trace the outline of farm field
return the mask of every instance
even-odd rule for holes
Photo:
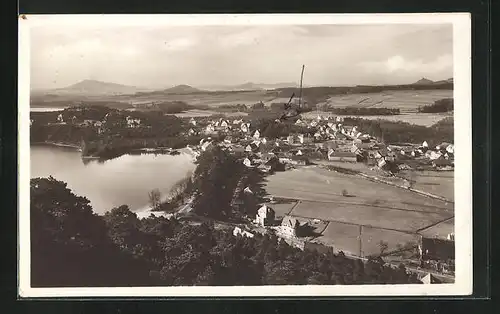
[[[275,98],[275,92],[261,91],[240,91],[242,92],[206,93],[178,94],[152,94],[141,96],[128,95],[126,96],[120,96],[120,100],[135,103],[171,101],[183,101],[191,105],[207,105],[214,108],[224,105],[232,105],[243,104],[250,105],[261,101],[265,102]]]
[[[446,198],[450,200],[454,200],[454,171],[414,171],[411,177],[415,181],[413,188],[426,192],[441,196]],[[408,172],[403,172],[404,176],[408,176]]]
[[[406,90],[404,91],[386,91],[379,93],[370,93],[343,95],[337,95],[329,97],[325,103],[332,107],[343,107],[352,106],[362,108],[382,108],[398,108],[402,110],[416,110],[420,106],[429,105],[434,103],[434,101],[445,98],[453,98],[453,90]]]
[[[174,115],[180,118],[188,118],[195,117],[193,118],[202,117],[209,117],[209,116],[222,114],[229,117],[245,116],[248,114],[244,112],[221,112],[210,110],[202,110],[192,109],[194,110],[189,110],[181,113],[173,114]]]
[[[334,222],[330,222],[321,236],[317,238],[317,241],[325,244],[326,245],[333,246],[335,251],[342,251],[351,255],[359,255],[360,248],[359,245],[360,241],[359,240],[360,229],[359,226],[352,225]]]
[[[328,203],[309,201],[302,201],[292,210],[291,215],[300,217],[315,218],[327,221],[334,221],[394,230],[405,232],[416,232],[420,229],[453,216],[451,213],[441,213],[421,212],[406,210],[390,209],[390,208],[367,205],[353,204]]]
[[[380,254],[380,247],[379,245],[380,241],[384,241],[388,246],[386,252],[388,253],[398,249],[397,245],[404,245],[409,242],[417,244],[419,241],[419,235],[410,234],[394,231],[375,228],[365,227],[363,226],[361,230],[361,242],[361,246],[362,256],[367,256],[371,255]]]
[[[455,228],[454,227],[454,219],[450,219],[450,220],[445,221],[420,231],[419,234],[420,234],[426,237],[431,237],[446,238],[448,234],[453,233],[454,233]]]
[[[358,177],[339,173],[320,168],[316,166],[311,166],[278,173],[271,176],[267,177],[266,188],[267,192],[274,196],[279,197],[320,202],[373,205],[382,206],[388,208],[396,208],[427,212],[453,214],[453,204],[421,195],[410,191],[384,184],[374,182]],[[345,190],[354,197],[348,197],[342,196],[342,190]]]

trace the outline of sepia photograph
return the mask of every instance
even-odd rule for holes
[[[472,293],[472,179],[470,39],[470,15],[460,13],[426,14],[101,15],[28,15],[19,20],[19,291],[20,297],[177,296],[313,296],[464,295]]]

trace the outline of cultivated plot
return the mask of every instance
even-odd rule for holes
[[[404,246],[409,244],[416,245],[419,241],[419,235],[410,234],[389,230],[367,227],[362,227],[361,232],[361,246],[362,256],[366,256],[375,255],[383,253],[387,253],[388,254],[395,251],[397,251],[401,248],[398,246]],[[382,251],[381,248],[381,242],[387,245],[386,249]]]
[[[414,211],[392,209],[367,205],[347,204],[330,203],[307,201],[302,201],[292,210],[291,214],[295,216],[312,218],[316,218],[321,220],[334,221],[354,224],[388,229],[406,232],[415,232],[432,224],[437,223],[453,216],[452,214],[446,213],[414,212]]]
[[[426,237],[433,238],[435,237],[440,238],[445,238],[450,234],[455,232],[454,219],[450,219],[429,227],[420,231],[419,234],[420,234]]]
[[[453,213],[453,204],[425,196],[400,188],[381,183],[375,182],[359,177],[351,175],[343,174],[313,166],[285,172],[280,172],[268,177],[266,187],[267,192],[273,195],[286,198],[315,201],[330,202],[338,202],[356,204],[376,205],[390,208],[394,208],[435,213]]]

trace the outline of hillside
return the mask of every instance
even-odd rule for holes
[[[421,79],[416,82],[412,84],[414,85],[429,85],[434,83],[434,81],[424,78]]]
[[[210,91],[241,91],[246,90],[244,91],[257,90],[255,91],[262,90],[267,90],[279,88],[296,87],[299,85],[295,82],[271,83],[270,84],[264,83],[259,83],[247,82],[247,83],[236,85],[211,85],[201,86],[201,88]]]
[[[106,82],[94,80],[84,80],[69,86],[62,88],[48,90],[42,91],[36,91],[37,94],[56,95],[67,95],[90,96],[103,96],[114,95],[133,94],[142,91],[147,91],[147,89],[138,87]]]
[[[164,90],[163,89],[162,93],[169,94],[182,94],[199,93],[204,91],[190,86],[188,85],[178,85]]]

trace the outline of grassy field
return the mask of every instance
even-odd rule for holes
[[[278,197],[315,201],[374,205],[390,208],[398,208],[402,209],[424,211],[424,212],[453,214],[453,204],[434,199],[406,190],[384,184],[373,182],[362,178],[330,171],[314,166],[304,167],[289,171],[277,173],[271,176],[267,177],[266,188],[267,192]],[[346,190],[351,197],[346,197],[342,195],[342,190]]]
[[[415,211],[394,209],[369,205],[353,204],[343,204],[327,202],[301,201],[290,213],[295,216],[313,218],[329,221],[334,221],[359,225],[370,226],[407,232],[414,232],[432,224],[453,216],[453,214],[447,213],[415,212]]]
[[[450,200],[454,200],[454,171],[414,171],[411,175],[406,171],[401,173],[406,177],[411,176],[415,181],[413,188],[440,196],[444,197]]]
[[[387,91],[380,93],[370,93],[330,96],[325,103],[332,107],[341,107],[352,106],[359,107],[390,108],[398,108],[403,111],[407,110],[411,111],[416,110],[419,106],[423,106],[432,104],[437,100],[445,98],[453,98],[453,90],[403,90],[401,91]]]
[[[263,91],[243,91],[239,92],[226,92],[218,93],[214,92],[206,93],[180,94],[152,94],[141,96],[120,96],[120,100],[123,101],[135,103],[150,102],[173,101],[183,101],[191,105],[202,105],[216,108],[223,105],[235,105],[240,104],[251,105],[261,101],[264,102],[268,101],[276,97],[275,92]]]
[[[453,230],[453,204],[421,195],[407,190],[349,175],[333,172],[313,166],[278,173],[268,177],[266,188],[267,192],[277,197],[296,199],[300,200],[289,215],[298,217],[302,221],[307,220],[318,219],[329,224],[317,239],[320,242],[333,246],[335,250],[341,250],[347,253],[359,255],[361,249],[363,256],[380,253],[380,240],[388,244],[387,252],[393,251],[400,245],[418,241],[418,234],[445,236]],[[284,213],[293,207],[289,204],[282,204],[275,210]],[[342,189],[347,190],[352,196],[342,196]],[[443,178],[448,179],[444,173]],[[355,168],[362,171],[360,167]]]
[[[446,238],[448,234],[453,233],[454,233],[455,230],[454,219],[450,219],[450,220],[445,221],[420,231],[419,234],[420,234],[427,237],[433,237]]]
[[[359,255],[360,249],[359,245],[360,243],[359,238],[360,230],[359,226],[333,222],[330,222],[325,230],[320,237],[317,238],[318,241],[323,243],[334,247],[335,251],[343,251],[352,255]]]
[[[362,242],[362,250],[363,256],[375,255],[381,253],[379,244],[381,240],[387,244],[387,248],[386,253],[397,250],[398,245],[404,246],[406,243],[411,242],[417,244],[419,241],[419,237],[416,235],[403,233],[395,231],[366,227],[362,227]]]

